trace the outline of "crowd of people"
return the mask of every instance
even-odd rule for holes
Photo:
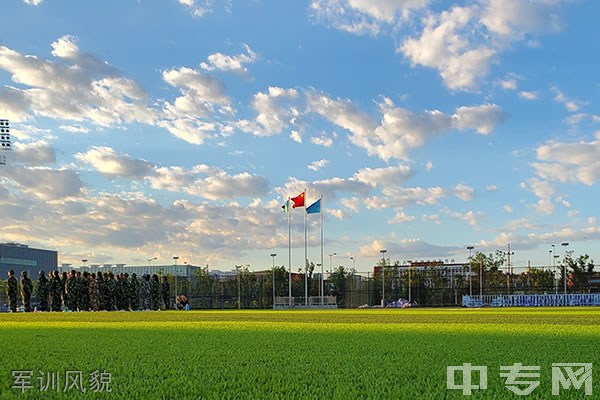
[[[37,286],[37,311],[110,311],[121,310],[126,311],[170,309],[170,287],[166,276],[162,276],[162,284],[156,274],[152,275],[144,274],[140,280],[134,272],[130,277],[127,273],[115,274],[111,272],[101,273],[94,273],[74,271],[60,273],[55,270],[46,275],[45,271],[40,271]],[[7,291],[10,311],[17,312],[17,301],[20,294],[24,312],[32,312],[31,302],[34,286],[26,271],[23,272],[19,283],[13,270],[9,270],[8,275]]]

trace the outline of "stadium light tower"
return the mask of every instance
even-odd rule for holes
[[[12,147],[10,135],[10,130],[9,121],[6,119],[0,119],[0,150],[7,151],[11,151]],[[6,165],[6,157],[0,153],[0,165]]]

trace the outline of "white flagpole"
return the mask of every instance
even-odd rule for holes
[[[305,209],[304,218],[304,263],[305,285],[305,305],[308,306],[309,299],[308,298],[308,281],[307,260],[308,262],[307,253],[307,214],[306,210],[307,206],[306,189],[304,191],[304,211]]]
[[[292,299],[292,274],[291,269],[292,261],[292,253],[291,244],[292,246],[291,237],[291,211],[289,210],[290,202],[289,197],[286,203],[286,207],[288,215],[288,245],[289,267],[289,276],[288,280],[289,286],[289,307],[291,308],[293,304]]]
[[[320,201],[321,199],[320,206],[320,211],[321,233],[321,283],[320,287],[321,295],[321,305],[324,305],[324,278],[323,273],[324,251],[324,243],[323,210],[323,197],[321,194]]]

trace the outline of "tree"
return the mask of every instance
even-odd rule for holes
[[[339,305],[344,305],[344,295],[346,291],[346,287],[348,272],[343,266],[339,266],[331,273],[329,279],[331,294],[336,296],[336,303]]]
[[[589,285],[592,274],[594,270],[594,263],[587,254],[581,255],[576,260],[572,259],[573,251],[567,251],[563,261],[563,265],[566,266],[568,285],[574,292],[583,291],[590,292],[590,287]],[[561,271],[561,282],[564,282],[564,267]]]

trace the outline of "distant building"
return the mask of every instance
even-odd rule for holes
[[[58,259],[58,255],[57,251],[32,248],[27,245],[15,243],[0,243],[0,279],[6,279],[8,271],[13,269],[18,277],[22,271],[27,271],[30,277],[36,279],[40,270],[46,271],[57,270]]]

